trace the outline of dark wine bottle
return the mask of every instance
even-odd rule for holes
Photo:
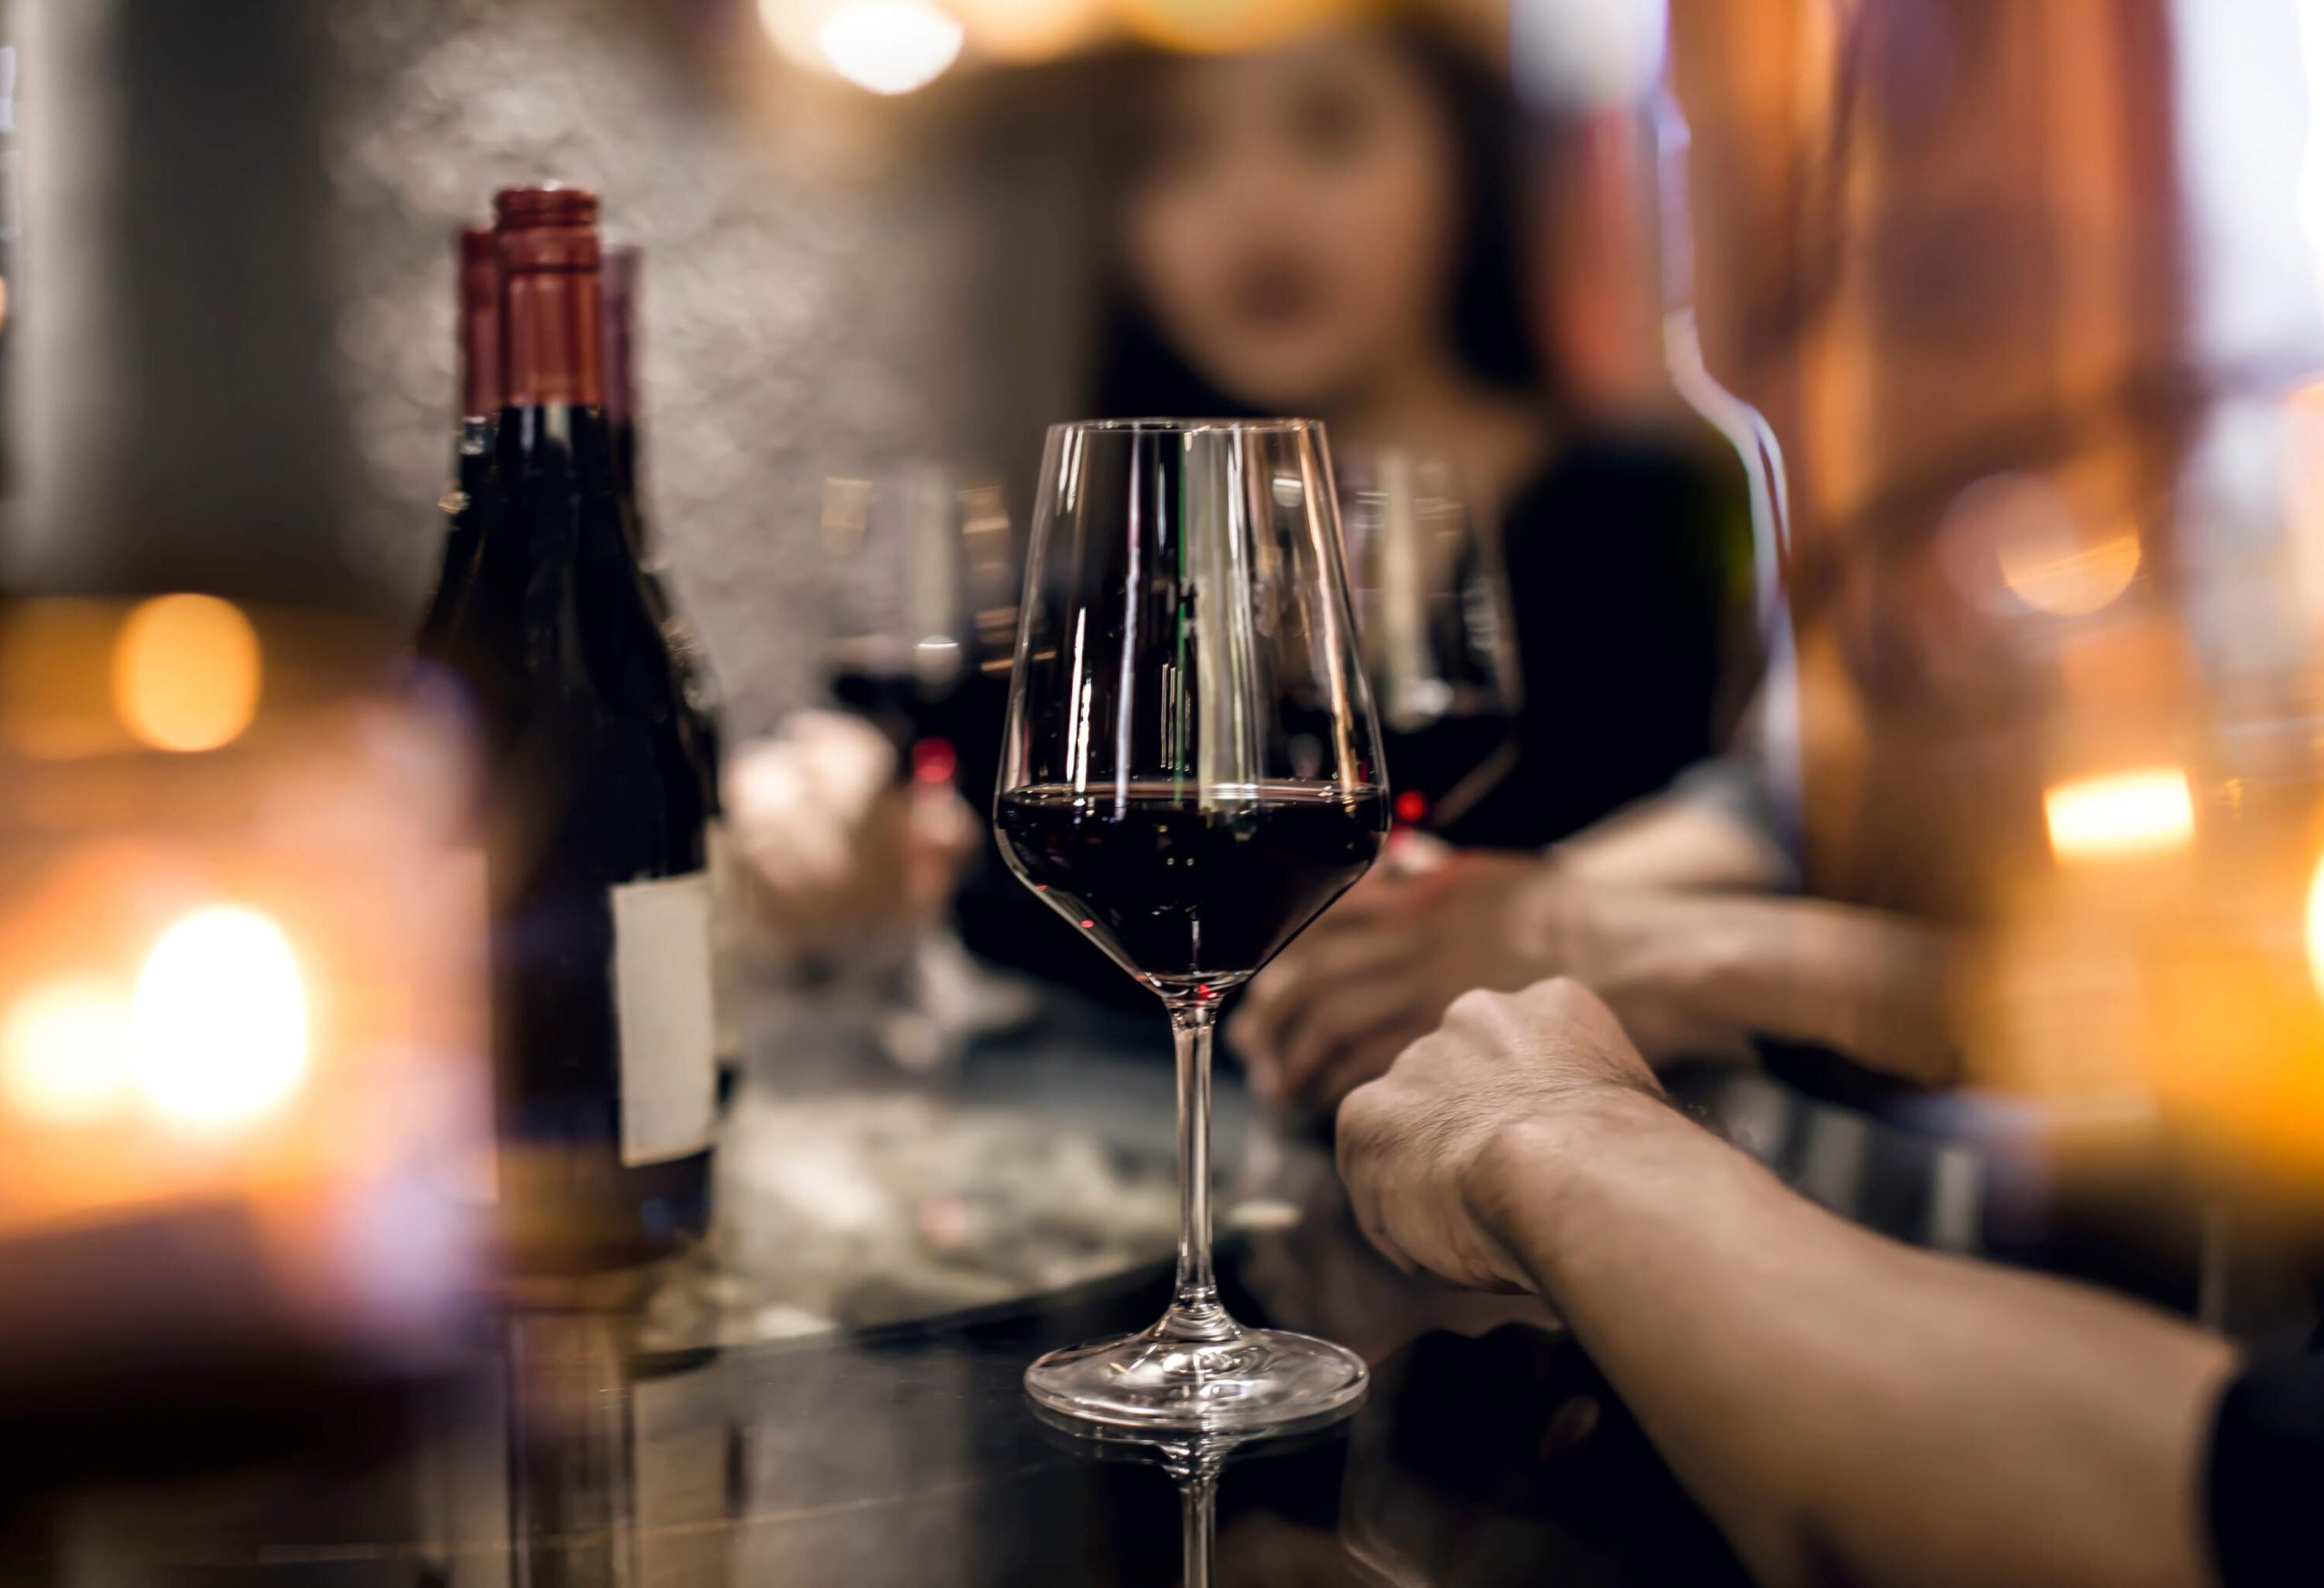
[[[695,769],[703,785],[707,821],[704,850],[719,914],[725,907],[724,881],[729,875],[723,811],[721,694],[701,642],[659,573],[656,543],[645,511],[641,478],[640,404],[637,386],[638,313],[642,251],[635,245],[616,244],[602,249],[606,405],[622,515],[651,612],[665,638],[672,664],[674,690]],[[739,1034],[723,946],[715,942],[716,1056],[722,1072],[729,1074],[739,1061]]]
[[[442,660],[453,618],[468,589],[490,513],[495,419],[500,404],[500,279],[496,232],[489,227],[467,227],[458,233],[458,315],[456,327],[459,397],[453,478],[439,503],[445,517],[440,571],[414,641],[421,656]]]
[[[589,1271],[651,1260],[704,1228],[715,1096],[704,788],[674,681],[673,666],[626,527],[605,393],[597,203],[588,192],[552,186],[506,190],[497,199],[504,396],[496,430],[495,509],[453,626],[453,652],[475,683],[492,766],[485,824],[494,917],[492,979],[502,1220],[511,1267],[527,1271]]]

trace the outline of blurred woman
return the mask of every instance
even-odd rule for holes
[[[1744,484],[1663,439],[1594,429],[1561,403],[1524,310],[1529,265],[1517,217],[1520,117],[1497,74],[1413,25],[1376,24],[1337,27],[1257,54],[1132,62],[1109,132],[1107,192],[1115,197],[1110,285],[1091,410],[1098,417],[1295,414],[1324,419],[1341,459],[1394,449],[1444,468],[1508,582],[1521,698],[1513,763],[1443,833],[1460,843],[1536,849],[1660,786],[1710,749],[1735,554],[1748,555]],[[989,956],[1144,996],[1033,907],[997,863],[972,884],[964,914],[967,940]],[[1472,769],[1398,765],[1392,780],[1450,784]]]
[[[1415,26],[1390,25],[1334,30],[1259,55],[1158,62],[1128,96],[1118,139],[1118,291],[1096,397],[1099,415],[1291,413],[1323,419],[1341,456],[1394,449],[1448,466],[1471,515],[1506,571],[1521,671],[1520,759],[1512,774],[1445,834],[1458,843],[1532,848],[1569,834],[1710,752],[1732,550],[1748,556],[1743,486],[1657,439],[1599,429],[1561,402],[1523,306],[1536,270],[1520,245],[1518,112],[1497,74]],[[1414,781],[1418,767],[1390,766],[1392,778]]]
[[[1373,23],[1338,26],[1257,54],[1208,58],[1138,58],[1105,95],[1110,279],[1088,411],[1098,417],[1293,414],[1323,419],[1341,456],[1393,448],[1446,468],[1508,582],[1522,697],[1512,768],[1444,833],[1457,843],[1535,850],[1650,792],[1712,749],[1714,707],[1739,531],[1745,487],[1664,440],[1596,429],[1561,403],[1523,309],[1529,266],[1516,217],[1520,118],[1499,74],[1413,25]],[[1016,883],[989,848],[961,902],[962,937],[982,954],[1148,1007],[1149,999]],[[980,806],[989,797],[1000,725],[962,737],[959,787]],[[745,824],[774,842],[782,822],[744,811]]]

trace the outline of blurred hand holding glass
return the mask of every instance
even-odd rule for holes
[[[733,787],[754,948],[816,1001],[822,1016],[873,1027],[872,1044],[887,1060],[910,1071],[940,1070],[975,1032],[1024,1018],[1025,999],[977,970],[942,918],[979,842],[973,816],[955,791],[960,779],[989,787],[1003,658],[1016,627],[1009,522],[998,485],[923,459],[825,480],[822,534],[831,569],[822,649],[824,684],[836,708],[793,713],[778,735],[746,746],[736,758]]]
[[[1340,527],[1320,428],[1308,421],[1137,421],[1054,427],[1044,459],[996,810],[1003,850],[1018,876],[1168,1005],[1177,1044],[1181,1219],[1176,1295],[1162,1320],[1142,1334],[1052,1353],[1028,1370],[1027,1389],[1039,1403],[1065,1415],[1129,1426],[1218,1428],[1276,1425],[1333,1412],[1362,1395],[1366,1369],[1350,1352],[1303,1336],[1242,1327],[1218,1302],[1210,1263],[1208,1139],[1210,1039],[1218,1001],[1257,971],[1367,869],[1378,854],[1388,817],[1377,732],[1348,604]]]

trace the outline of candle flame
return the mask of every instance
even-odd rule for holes
[[[157,1113],[175,1122],[202,1129],[232,1128],[271,1113],[299,1090],[309,1057],[308,1003],[298,963],[288,939],[270,915],[246,906],[215,905],[195,911],[174,922],[154,944],[140,974],[131,1006],[132,1074],[143,1100]]]
[[[2050,787],[2043,796],[2052,850],[2060,861],[2081,862],[2183,848],[2192,837],[2194,807],[2185,770],[2170,766],[2128,771],[2068,781]]]

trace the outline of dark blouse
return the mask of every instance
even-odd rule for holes
[[[2213,1557],[2221,1588],[2312,1588],[2324,1582],[2324,1533],[2317,1524],[2324,1515],[2324,1356],[2311,1356],[2256,1362],[2233,1381],[2222,1397],[2213,1426],[2206,1485]]]
[[[1713,749],[1726,637],[1748,607],[1748,507],[1738,463],[1701,459],[1669,443],[1644,436],[1591,436],[1566,448],[1514,498],[1504,522],[1501,547],[1522,674],[1517,760],[1510,774],[1444,834],[1462,845],[1534,849],[1567,837],[1627,803],[1657,792]]]

